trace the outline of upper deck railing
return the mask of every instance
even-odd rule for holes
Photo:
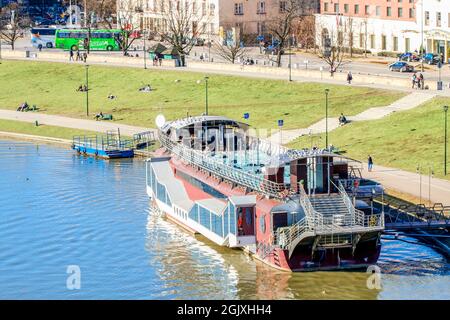
[[[232,166],[209,156],[201,151],[186,147],[185,145],[172,141],[167,135],[160,133],[159,138],[162,146],[182,159],[210,172],[217,176],[227,180],[246,187],[252,190],[274,198],[283,198],[283,191],[286,191],[286,186],[281,183],[276,183],[266,179],[259,175],[250,173]]]

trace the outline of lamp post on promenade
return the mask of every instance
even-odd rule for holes
[[[205,87],[205,115],[208,115],[208,83],[209,77],[207,76],[204,77]],[[201,84],[202,82],[202,80],[197,80],[197,84]]]
[[[447,124],[448,116],[447,118],[448,110],[448,106],[444,106],[443,111],[444,109],[445,121],[444,119],[445,124],[444,137],[444,175],[447,175]]]
[[[143,48],[144,64],[144,69],[147,69],[147,65],[146,54],[147,54],[146,49],[146,30],[144,30],[143,33]]]
[[[291,41],[291,37],[289,37],[289,80],[291,83],[292,79],[292,60],[291,55],[292,57]]]
[[[326,149],[328,149],[328,100],[329,88],[325,89],[325,93],[326,99],[325,103],[326,109],[326,119],[325,117],[326,123]]]
[[[89,87],[89,65],[85,65],[85,69],[86,87],[86,115],[89,116],[89,92],[90,88]]]
[[[208,115],[208,81],[209,77],[205,76],[204,78],[205,82],[205,115]]]

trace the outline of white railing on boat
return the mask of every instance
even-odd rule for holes
[[[166,135],[160,132],[159,136],[162,146],[185,161],[209,172],[217,176],[265,195],[277,198],[282,198],[283,196],[282,192],[286,190],[286,186],[281,183],[277,183],[266,179],[259,175],[253,174],[232,166],[209,156],[201,151],[186,147],[185,145],[173,141]]]

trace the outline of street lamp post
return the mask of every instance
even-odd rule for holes
[[[291,54],[292,56],[291,47],[291,37],[289,37],[289,80],[291,83],[292,79],[292,61]]]
[[[325,89],[326,102],[326,119],[325,117],[326,123],[326,149],[328,149],[328,99],[329,89],[327,89],[329,88]]]
[[[205,82],[205,115],[208,115],[208,81],[209,77],[205,76],[204,78]]]
[[[144,46],[143,48],[144,64],[144,69],[147,69],[146,52],[146,30],[144,30],[143,33]]]
[[[211,48],[212,44],[210,39],[207,44],[208,48],[208,62],[211,62]]]
[[[448,106],[444,106],[445,121],[445,125],[444,142],[444,175],[447,175],[447,120]]]
[[[89,116],[89,82],[89,65],[85,65],[85,69],[86,85],[86,115]]]

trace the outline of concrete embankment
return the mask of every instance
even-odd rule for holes
[[[0,138],[8,138],[20,140],[31,141],[35,141],[42,142],[59,144],[67,146],[71,146],[72,145],[72,141],[71,140],[58,138],[43,136],[32,135],[19,133],[0,131]]]

